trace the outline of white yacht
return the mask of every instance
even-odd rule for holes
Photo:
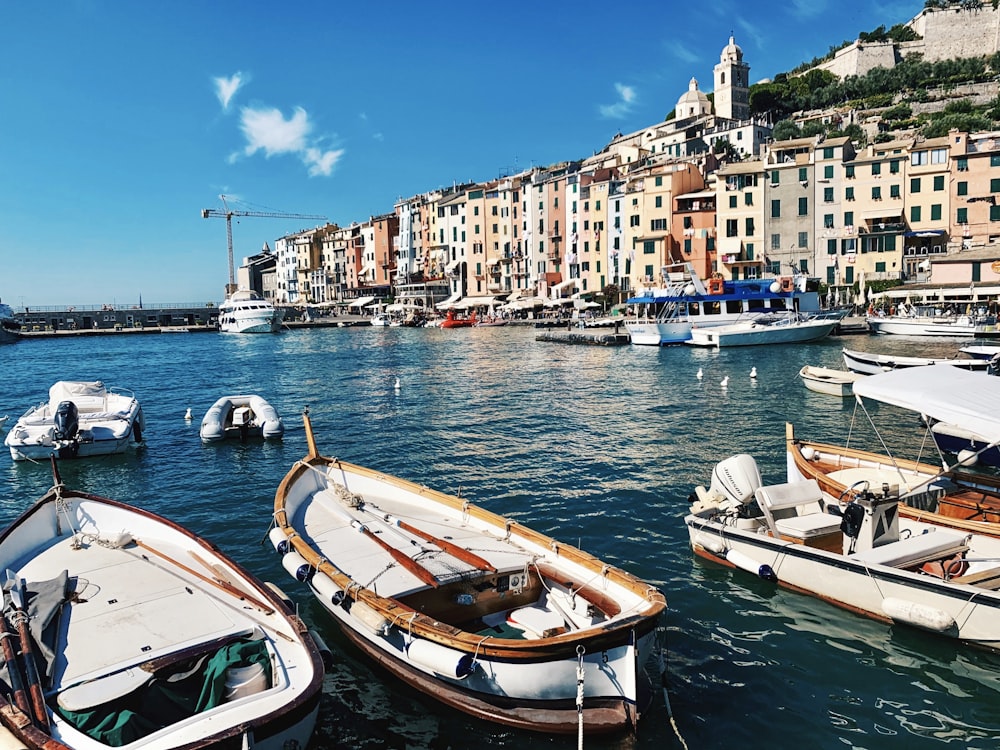
[[[21,324],[15,318],[12,308],[8,305],[4,303],[0,303],[0,343],[9,343],[16,342],[20,337]]]
[[[219,309],[219,331],[226,333],[277,333],[280,329],[284,314],[254,290],[240,289],[228,296]]]

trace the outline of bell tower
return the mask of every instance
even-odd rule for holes
[[[736,44],[732,34],[728,43],[721,53],[720,62],[714,69],[714,108],[717,117],[735,120],[746,120],[750,118],[749,99],[749,72],[750,66],[743,62],[742,49]]]

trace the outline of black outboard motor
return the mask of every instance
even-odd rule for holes
[[[73,401],[62,401],[58,405],[54,415],[55,437],[60,440],[71,440],[77,437],[79,426],[78,408]]]

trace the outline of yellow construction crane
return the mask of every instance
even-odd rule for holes
[[[326,221],[327,217],[320,215],[301,214],[272,211],[260,211],[234,210],[229,207],[225,195],[219,195],[225,209],[201,209],[202,218],[225,218],[226,222],[229,271],[229,284],[227,288],[227,294],[232,293],[236,288],[231,220],[235,217],[290,218],[299,219],[318,219]]]

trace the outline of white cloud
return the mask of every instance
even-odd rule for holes
[[[235,93],[250,79],[241,72],[237,72],[232,76],[228,78],[218,77],[213,78],[217,96],[224,110],[228,109],[230,103]]]
[[[310,176],[329,176],[344,153],[344,149],[325,149],[320,146],[318,140],[310,137],[313,127],[306,110],[296,107],[290,118],[286,118],[278,108],[262,108],[244,107],[241,111],[241,128],[248,142],[242,151],[245,156],[252,156],[262,150],[266,158],[279,155],[295,155],[306,165]],[[234,154],[229,161],[236,159]]]
[[[806,19],[815,17],[826,12],[827,3],[823,0],[792,0],[791,3],[793,15],[800,19]]]
[[[636,98],[636,93],[634,87],[619,83],[615,83],[615,88],[619,97],[618,101],[610,105],[601,105],[599,109],[602,116],[607,118],[616,119],[620,119],[626,116],[631,110]]]

